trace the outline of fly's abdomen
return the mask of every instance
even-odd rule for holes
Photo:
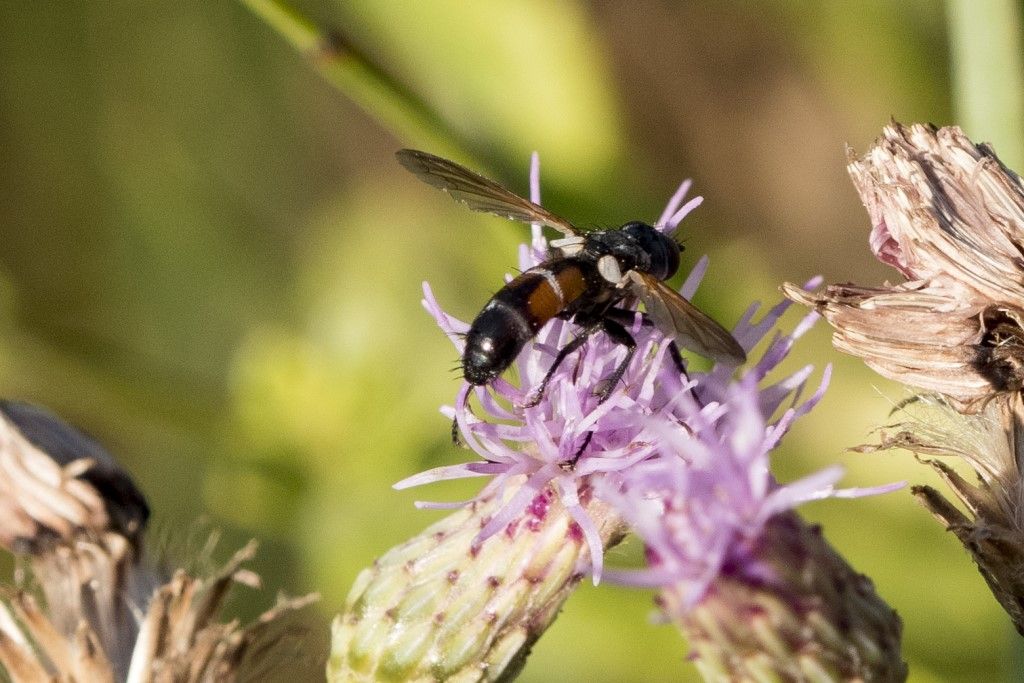
[[[584,263],[571,259],[558,259],[525,271],[496,293],[473,322],[467,334],[462,363],[465,379],[473,385],[487,384],[503,372],[516,358],[526,343],[532,339],[546,323],[582,296],[588,287]]]

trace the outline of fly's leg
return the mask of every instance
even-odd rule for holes
[[[623,376],[636,351],[637,346],[635,340],[622,325],[608,318],[604,318],[601,322],[601,327],[612,341],[626,347],[627,351],[625,358],[621,361],[610,376],[602,381],[605,385],[597,394],[599,398],[598,406],[607,400]],[[594,431],[589,431],[574,455],[570,460],[560,463],[562,470],[571,471],[579,460],[593,439]]]
[[[635,340],[621,324],[609,318],[604,318],[602,322],[602,328],[612,341],[627,348],[627,354],[609,377],[602,381],[607,384],[598,392],[599,404],[607,400],[623,376],[636,351],[637,345]]]
[[[668,352],[676,368],[680,375],[688,380],[689,378],[685,364],[678,346],[676,342],[673,339],[668,346]]]
[[[523,407],[535,407],[542,399],[547,386],[553,375],[560,365],[565,359],[569,355],[583,346],[592,334],[601,329],[601,325],[592,325],[584,328],[580,334],[564,346],[555,357],[555,359],[532,396],[528,400]]]
[[[599,404],[607,400],[623,376],[636,350],[636,342],[623,326],[614,320],[602,316],[599,321],[583,328],[580,334],[561,349],[533,395],[523,406],[532,407],[537,405],[543,397],[546,388],[554,373],[566,357],[583,346],[589,337],[599,330],[603,330],[612,341],[627,347],[627,355],[616,368],[610,377],[606,378],[602,383],[608,383],[596,394],[600,397]]]
[[[586,449],[589,445],[594,435],[594,431],[588,431],[582,443],[573,457],[569,460],[559,463],[559,467],[564,471],[568,472],[572,471]]]
[[[632,310],[619,308],[612,308],[607,311],[606,316],[628,328],[634,323],[636,312]],[[679,348],[674,339],[669,341],[668,348],[669,355],[679,374],[684,377],[688,378],[687,370]],[[645,327],[650,327],[655,324],[647,314],[641,313],[641,325]]]
[[[459,448],[466,447],[466,445],[462,440],[459,433],[459,427],[457,418],[453,418],[451,426],[451,438],[452,444]]]

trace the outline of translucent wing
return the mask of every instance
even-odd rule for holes
[[[630,282],[629,292],[641,300],[654,323],[664,334],[673,338],[682,346],[701,355],[721,362],[738,365],[746,361],[746,354],[734,337],[719,324],[656,277],[630,270],[626,275]]]
[[[538,205],[509,191],[497,183],[477,174],[454,162],[422,151],[403,149],[395,153],[399,162],[423,181],[448,193],[456,200],[464,203],[472,210],[494,214],[509,219],[527,223],[539,223],[550,227],[568,236],[574,236],[579,232],[570,222],[550,212]]]

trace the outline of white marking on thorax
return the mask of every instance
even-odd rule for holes
[[[554,240],[548,243],[550,247],[558,249],[573,245],[582,245],[584,242],[584,238],[578,235],[574,235]]]
[[[619,284],[623,278],[619,263],[615,257],[607,254],[598,259],[597,264],[598,272],[609,282],[615,284]]]

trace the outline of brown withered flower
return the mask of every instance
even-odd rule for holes
[[[815,308],[833,325],[836,348],[859,357],[880,374],[924,391],[898,408],[902,421],[883,429],[881,444],[859,447],[862,452],[891,448],[906,448],[935,469],[954,494],[959,508],[930,486],[916,486],[911,491],[961,542],[1020,633],[1024,636],[1024,489],[1020,468],[1024,458],[1024,229],[1024,187],[1017,175],[1005,167],[988,145],[975,145],[957,128],[892,123],[864,157],[851,157],[848,170],[873,222],[869,243],[875,255],[907,278],[906,282],[869,287],[850,284],[832,285],[814,294],[789,284],[783,287],[789,298]],[[969,481],[944,462],[959,457],[975,471],[976,481]]]
[[[281,617],[315,597],[280,601],[251,625],[219,620],[219,613],[231,588],[238,583],[258,588],[260,578],[241,566],[255,554],[255,542],[244,547],[213,576],[199,577],[146,560],[143,541],[149,509],[141,492],[118,462],[98,443],[42,407],[0,399],[0,546],[14,554],[20,563],[15,586],[0,586],[0,679],[16,681],[208,681],[259,680],[289,657],[280,655],[282,636],[291,636]]]
[[[869,245],[879,260],[896,268],[908,281],[871,287],[848,284],[833,285],[813,294],[788,283],[783,289],[792,300],[814,307],[835,327],[834,343],[838,349],[860,357],[879,374],[926,391],[942,394],[962,412],[977,412],[994,396],[1020,391],[1024,383],[1024,189],[1018,176],[1004,166],[989,145],[974,145],[958,127],[937,128],[926,124],[906,126],[893,122],[868,153],[857,159],[851,154],[848,170],[872,221]]]

